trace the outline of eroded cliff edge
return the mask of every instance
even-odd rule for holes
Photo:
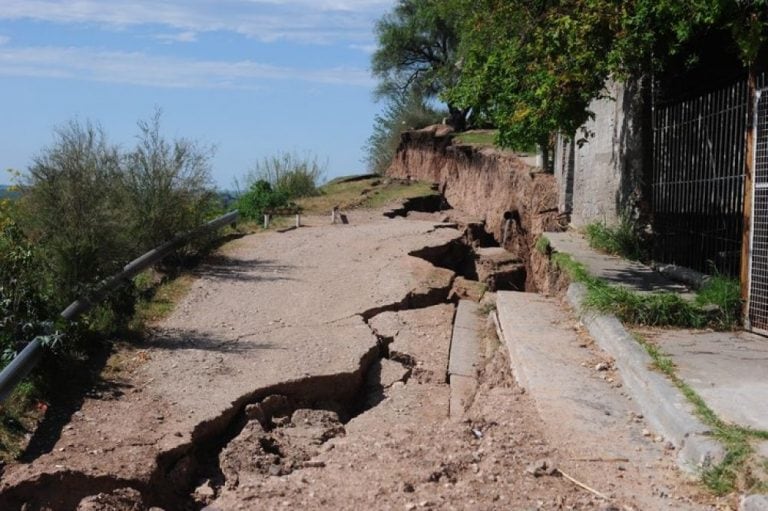
[[[438,125],[403,133],[399,147],[387,174],[392,177],[434,182],[450,206],[484,223],[484,229],[510,252],[516,255],[528,266],[526,288],[531,291],[549,291],[548,277],[533,247],[542,232],[563,230],[569,220],[559,213],[556,182],[554,176],[528,165],[513,152],[489,147],[461,144],[454,141],[452,128]],[[511,220],[506,241],[502,240],[506,217]]]

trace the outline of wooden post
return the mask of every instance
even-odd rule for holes
[[[339,210],[338,206],[335,206],[332,211],[331,216],[331,220],[332,224],[335,224],[337,220],[338,210]]]
[[[754,165],[754,133],[755,127],[754,123],[756,96],[756,72],[754,66],[750,66],[747,84],[747,118],[745,138],[745,168],[743,214],[743,225],[740,268],[740,277],[741,297],[743,306],[742,313],[745,326],[749,326],[749,297],[751,246],[753,197],[754,193],[753,179]]]
[[[270,221],[270,215],[268,214],[264,214],[264,229],[268,229]]]

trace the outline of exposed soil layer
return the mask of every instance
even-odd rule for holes
[[[557,190],[554,176],[531,168],[511,152],[466,145],[453,145],[451,132],[441,125],[404,133],[394,160],[387,172],[391,177],[406,178],[436,183],[445,200],[454,208],[476,218],[499,244],[528,265],[535,242],[542,232],[563,229],[567,223],[567,219],[559,215],[557,205]],[[538,273],[528,266],[526,274],[526,289],[533,291],[538,289]],[[507,239],[503,240],[507,220]]]

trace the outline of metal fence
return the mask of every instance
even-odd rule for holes
[[[754,163],[752,224],[749,277],[748,326],[752,329],[763,333],[768,332],[768,87],[758,91],[754,116],[754,142],[755,146]]]
[[[677,264],[709,273],[715,271],[736,277],[739,273],[739,269],[743,216],[745,137],[748,94],[746,80],[693,99],[662,105],[655,105],[653,115],[653,168],[650,186],[656,236],[654,246],[654,260]]]

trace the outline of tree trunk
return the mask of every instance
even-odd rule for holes
[[[452,127],[457,131],[462,131],[466,129],[467,122],[466,121],[467,109],[460,109],[453,106],[449,104],[448,107],[449,113],[449,117],[448,124]]]

